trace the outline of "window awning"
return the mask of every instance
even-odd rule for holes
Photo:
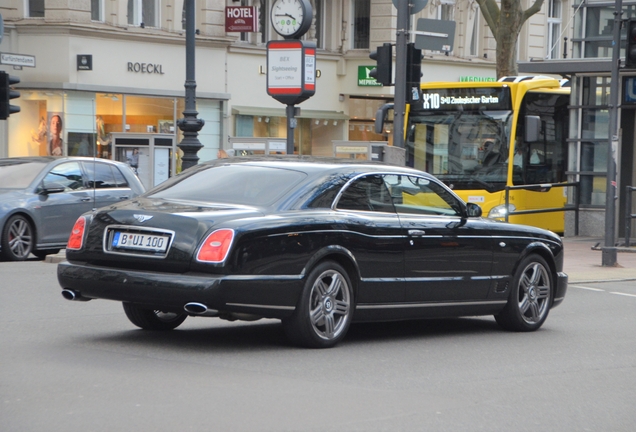
[[[232,106],[232,115],[240,115],[264,117],[286,117],[286,113],[284,108],[266,108],[256,107],[236,106]],[[316,110],[306,110],[301,108],[300,115],[296,118],[326,119],[324,120],[348,120],[349,116],[341,112]]]
[[[586,59],[560,59],[538,60],[527,62],[518,62],[519,72],[535,74],[551,74],[565,76],[571,75],[596,73],[601,74],[611,72],[611,59],[603,58],[588,58]]]

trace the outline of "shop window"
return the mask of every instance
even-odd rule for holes
[[[159,11],[157,3],[157,0],[128,0],[128,5],[127,9],[128,15],[128,23],[129,25],[145,27],[158,27],[158,19]]]
[[[96,153],[98,157],[111,158],[112,154],[112,138],[111,134],[115,132],[124,132],[124,126],[123,95],[117,94],[99,93],[95,95],[95,117],[96,143]]]
[[[455,0],[442,0],[436,10],[437,19],[450,21],[454,20]]]
[[[472,30],[470,33],[469,52],[469,56],[473,57],[479,55],[479,17],[480,11],[472,11],[473,16],[472,23]]]
[[[317,48],[325,48],[324,39],[324,22],[323,18],[324,12],[324,4],[323,0],[310,0],[313,10],[313,20],[311,25],[308,31],[301,39],[313,41],[316,43]]]
[[[254,0],[255,4],[259,6],[259,30],[261,35],[260,39],[260,43],[264,44],[268,42],[271,23],[270,22],[270,17],[269,0]]]
[[[370,45],[370,2],[367,0],[354,0],[353,5],[353,16],[352,49],[368,49]]]
[[[387,141],[390,134],[379,134],[375,133],[375,117],[378,109],[383,105],[389,101],[385,99],[359,98],[350,97],[349,102],[349,109],[350,119],[349,124],[348,139],[354,141]],[[392,128],[392,122],[389,118],[385,123],[385,132],[389,132]]]
[[[127,95],[125,99],[125,124],[124,131],[131,133],[174,133],[174,109],[174,98],[147,97],[141,96],[129,96]]]
[[[99,21],[99,22],[103,21],[103,1],[101,0],[91,0],[91,20],[94,21]]]
[[[548,59],[555,59],[560,57],[560,41],[562,18],[562,4],[561,0],[549,0],[548,6],[547,29],[547,39],[546,50],[547,48],[546,57]]]
[[[33,18],[43,18],[45,9],[44,4],[44,0],[28,0],[28,17]]]
[[[577,7],[577,12],[574,23],[573,58],[583,58],[612,57],[613,24],[614,20],[614,9],[613,5],[589,5],[585,2],[581,7]],[[623,14],[621,18],[625,20],[636,17],[636,5],[632,4],[623,7]],[[625,43],[626,26],[622,27],[622,35],[621,50],[624,51]],[[566,9],[563,5],[560,9]],[[623,56],[624,52],[620,54]]]

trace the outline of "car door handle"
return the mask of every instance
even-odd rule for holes
[[[119,200],[125,200],[129,199],[129,196],[121,196],[120,195]]]
[[[81,201],[84,202],[88,202],[92,201],[92,198],[88,197],[81,198]]]
[[[425,231],[423,230],[418,230],[414,229],[412,230],[408,230],[408,234],[411,236],[423,236],[425,235]]]

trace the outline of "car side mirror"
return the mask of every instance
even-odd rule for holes
[[[474,203],[467,203],[467,213],[468,217],[481,217],[482,215],[482,210],[480,206]]]
[[[40,190],[40,194],[45,195],[64,192],[65,188],[62,184],[54,182],[49,182],[45,185],[43,183],[42,186]]]

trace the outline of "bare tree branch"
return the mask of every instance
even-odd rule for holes
[[[544,0],[535,0],[535,1],[532,6],[531,6],[523,12],[522,19],[522,25],[526,21],[533,15],[537,13],[541,10]]]

